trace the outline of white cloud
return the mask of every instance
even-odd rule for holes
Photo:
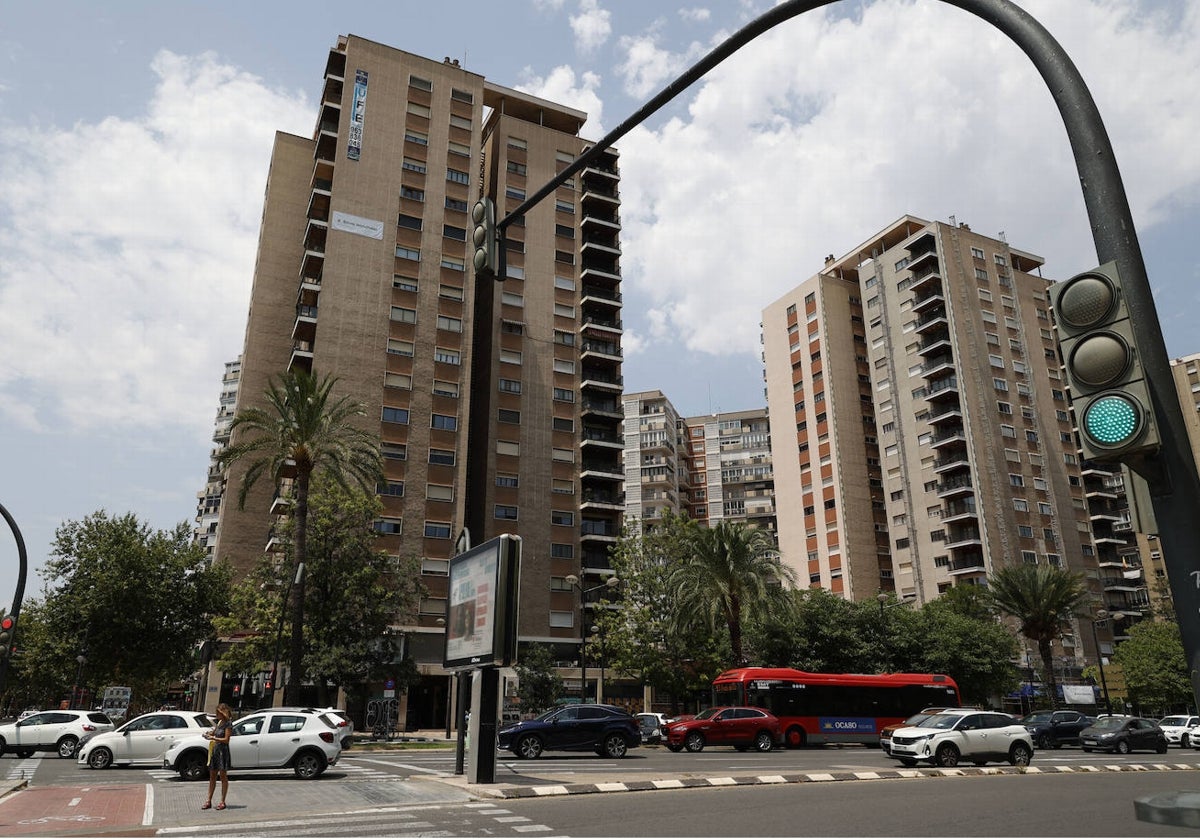
[[[828,253],[840,255],[905,212],[942,220],[952,215],[993,236],[1003,229],[1013,246],[1046,256],[1048,276],[1063,276],[1092,264],[1095,258],[1071,152],[1051,97],[1031,64],[1007,38],[974,16],[932,0],[880,0],[853,19],[811,13],[778,27],[710,73],[668,122],[638,128],[621,140],[624,271],[628,290],[648,300],[653,316],[645,341],[684,337],[689,349],[715,353],[756,352],[761,308],[819,269]],[[1200,161],[1192,139],[1200,135],[1200,54],[1191,47],[1200,33],[1200,4],[1191,2],[1179,16],[1137,14],[1133,0],[1064,4],[1030,0],[1028,7],[1064,44],[1090,85],[1110,132],[1139,226],[1162,220],[1172,206],[1200,199]],[[639,90],[680,64],[651,37],[627,41],[631,61],[625,84]]]
[[[682,8],[678,12],[680,18],[685,21],[695,23],[707,22],[711,17],[711,13],[709,9],[700,7]]]
[[[517,90],[586,112],[589,116],[581,132],[582,136],[592,139],[599,139],[607,133],[602,123],[603,115],[603,103],[599,94],[602,79],[594,72],[585,72],[579,75],[569,66],[563,65],[552,69],[546,77],[536,76],[529,67],[525,69],[521,83],[515,86]]]
[[[612,31],[611,13],[600,7],[598,0],[580,0],[578,14],[570,16],[570,25],[575,37],[576,47],[582,53],[591,53],[606,42]]]
[[[312,109],[301,97],[267,89],[259,79],[219,63],[212,54],[189,58],[160,51],[150,68],[159,80],[145,114],[135,119],[111,118],[64,128],[26,125],[0,133],[0,248],[0,359],[0,413],[24,428],[60,427],[77,430],[121,424],[127,430],[173,424],[210,432],[223,363],[240,351],[262,202],[263,176],[275,130],[311,131]]]

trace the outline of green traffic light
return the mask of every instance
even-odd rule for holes
[[[1133,401],[1123,395],[1109,394],[1100,397],[1087,406],[1084,416],[1084,428],[1089,437],[1097,443],[1106,446],[1118,446],[1128,443],[1134,439],[1142,426],[1140,409]]]

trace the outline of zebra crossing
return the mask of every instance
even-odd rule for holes
[[[4,777],[5,781],[19,781],[23,779],[31,779],[36,771],[42,760],[40,757],[29,757],[31,758],[20,759],[14,762],[7,767],[7,771]]]

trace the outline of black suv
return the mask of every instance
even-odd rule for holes
[[[1032,737],[1037,748],[1042,749],[1052,749],[1066,743],[1079,743],[1081,731],[1094,723],[1094,719],[1077,711],[1071,710],[1062,710],[1050,711],[1034,711],[1020,720]]]
[[[553,708],[532,720],[521,722],[503,729],[498,734],[498,745],[500,749],[512,751],[519,758],[536,759],[546,750],[594,751],[599,755],[611,758],[623,758],[628,749],[638,746],[641,739],[638,723],[632,715],[619,707],[600,704],[578,704]]]

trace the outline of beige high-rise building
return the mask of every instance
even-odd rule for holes
[[[397,617],[395,628],[426,676],[401,723],[421,727],[445,725],[449,680],[440,666],[448,561],[465,527],[476,545],[504,532],[524,538],[519,638],[553,643],[561,660],[577,657],[582,632],[580,594],[565,579],[576,574],[588,588],[608,575],[607,549],[619,536],[621,468],[620,198],[617,152],[610,150],[507,228],[507,276],[498,282],[473,277],[469,209],[482,195],[494,198],[501,219],[592,145],[579,135],[587,114],[491,82],[449,60],[432,60],[357,37],[340,37],[327,58],[313,136],[277,135],[269,172],[236,407],[260,405],[269,380],[291,367],[340,377],[336,390],[367,405],[369,428],[378,433],[385,463],[379,545],[391,554],[419,557],[427,595],[416,615]],[[244,572],[266,550],[276,549],[275,515],[287,511],[287,498],[264,480],[250,494],[244,512],[227,503],[220,511],[218,557]],[[246,467],[235,465],[229,480],[237,487]]]
[[[839,259],[828,257],[824,269],[763,310],[763,334],[781,553],[801,579],[859,601],[894,591],[901,599],[923,604],[959,582],[982,582],[993,570],[1015,563],[1051,564],[1086,573],[1100,598],[1095,546],[1064,384],[1060,374],[1041,258],[961,226],[904,216]],[[1065,655],[1071,655],[1077,639],[1069,638]]]

